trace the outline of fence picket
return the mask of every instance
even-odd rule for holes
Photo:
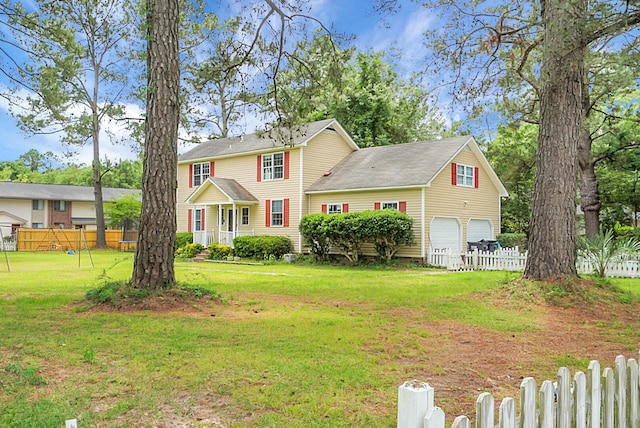
[[[587,424],[587,394],[586,377],[583,372],[579,372],[574,375],[573,388],[573,405],[574,409],[573,413],[574,425],[577,428],[586,428]]]
[[[555,389],[552,382],[549,380],[545,380],[542,385],[539,394],[540,400],[539,423],[539,428],[553,428],[555,424]]]
[[[429,411],[425,417],[424,422],[424,428],[445,428],[445,415],[443,410],[436,406]]]
[[[536,381],[531,377],[527,377],[521,382],[520,389],[520,428],[536,428]]]
[[[516,428],[516,408],[515,399],[508,397],[503,399],[499,408],[499,428]]]
[[[627,388],[628,408],[628,417],[629,427],[634,428],[640,428],[640,374],[637,360],[629,358],[627,366],[628,390]]]
[[[494,397],[489,392],[485,392],[480,394],[477,400],[476,405],[476,428],[494,428]]]
[[[614,417],[615,411],[614,407],[615,389],[615,382],[614,373],[612,369],[608,367],[604,369],[602,377],[602,395],[603,399],[602,404],[602,428],[614,428]]]
[[[626,379],[627,369],[625,356],[619,355],[615,360],[615,370],[616,390],[615,397],[616,395],[615,405],[616,414],[615,416],[617,428],[626,428],[627,417],[626,404]]]
[[[588,411],[588,424],[589,428],[599,428],[600,426],[601,407],[602,401],[601,388],[600,365],[598,361],[593,360],[589,363],[587,375],[587,389],[589,410]]]
[[[470,421],[468,417],[466,416],[460,416],[456,417],[452,425],[452,428],[470,428]]]

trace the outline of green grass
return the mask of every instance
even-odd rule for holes
[[[106,280],[125,281],[131,274],[133,254],[94,250],[92,267],[85,252],[80,259],[63,253],[9,253],[11,272],[0,270],[0,427],[41,427],[62,426],[65,419],[81,418],[81,426],[137,426],[168,414],[190,414],[203,396],[220,405],[208,405],[233,427],[303,427],[387,427],[395,425],[397,386],[421,373],[429,363],[425,344],[433,338],[425,323],[451,321],[503,332],[524,332],[540,328],[536,310],[497,308],[478,296],[515,278],[518,274],[480,272],[449,274],[427,269],[396,270],[278,264],[259,266],[176,262],[178,282],[207,289],[223,297],[223,301],[198,316],[141,311],[136,313],[87,311],[78,303],[89,290]],[[640,297],[637,281],[613,281],[635,298]],[[433,373],[446,373],[448,367],[432,367]],[[633,342],[638,337],[625,335],[625,342]]]

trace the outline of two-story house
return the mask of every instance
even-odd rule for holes
[[[460,137],[424,142],[360,149],[336,120],[328,119],[309,124],[294,132],[281,132],[276,136],[265,133],[207,141],[180,156],[178,166],[178,231],[194,232],[194,240],[205,245],[214,242],[231,244],[234,237],[241,235],[285,235],[291,238],[296,251],[305,251],[298,227],[301,217],[309,213],[334,213],[391,208],[405,212],[413,218],[417,245],[400,250],[398,256],[425,258],[429,248],[443,248],[462,249],[465,241],[494,239],[500,228],[500,200],[507,192],[472,137]]]

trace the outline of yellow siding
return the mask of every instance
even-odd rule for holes
[[[426,213],[427,223],[425,239],[429,242],[429,227],[431,220],[434,216],[440,216],[453,217],[459,219],[462,225],[462,246],[467,240],[467,225],[470,219],[485,219],[490,220],[493,226],[494,234],[498,234],[500,230],[499,216],[500,210],[500,200],[498,190],[491,180],[487,172],[482,168],[475,155],[469,151],[463,151],[456,156],[453,162],[479,167],[479,188],[473,188],[451,185],[451,165],[447,165],[439,176],[434,179],[431,185],[426,191]]]

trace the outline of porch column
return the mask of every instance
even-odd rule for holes
[[[232,229],[233,231],[233,237],[234,239],[237,235],[238,224],[236,216],[237,216],[236,204],[235,201],[232,203],[233,221]]]

